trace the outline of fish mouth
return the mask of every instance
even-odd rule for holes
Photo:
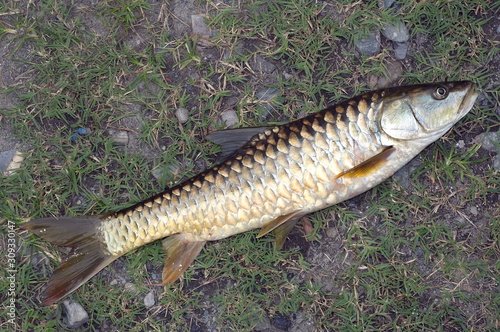
[[[461,103],[459,107],[458,112],[460,118],[464,116],[472,107],[474,103],[478,96],[478,92],[475,89],[475,84],[471,82],[467,82],[468,86],[468,90]]]

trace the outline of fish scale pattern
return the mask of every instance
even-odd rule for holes
[[[345,184],[342,179],[335,179],[336,175],[353,167],[376,154],[382,149],[376,118],[380,95],[376,92],[363,95],[288,124],[269,128],[256,136],[224,162],[144,202],[111,215],[101,223],[100,230],[106,250],[113,255],[120,255],[149,242],[175,234],[185,234],[193,241],[215,240],[263,226],[280,216],[299,211],[306,214],[336,203],[365,190],[365,188],[351,187]]]

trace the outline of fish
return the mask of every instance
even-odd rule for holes
[[[416,156],[427,146],[438,139],[471,110],[478,95],[473,82],[457,81],[394,87],[367,92],[286,124],[263,127],[232,129],[212,132],[205,138],[221,146],[223,161],[197,175],[178,184],[146,200],[121,210],[97,215],[40,218],[23,223],[20,227],[33,233],[54,244],[72,248],[50,277],[42,297],[42,306],[52,305],[74,291],[109,264],[128,252],[162,238],[166,256],[162,277],[164,286],[179,279],[208,241],[213,241],[251,230],[260,229],[257,238],[273,232],[276,247],[281,248],[288,234],[301,217],[349,199],[366,191],[384,181]]]

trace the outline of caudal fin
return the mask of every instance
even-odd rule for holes
[[[52,304],[75,290],[110,263],[119,257],[110,255],[103,250],[102,242],[98,233],[97,227],[101,220],[101,216],[93,216],[91,217],[75,217],[47,218],[32,220],[22,225],[21,228],[28,230],[48,241],[57,245],[62,246],[72,247],[72,249],[54,272],[48,283],[45,291],[43,295],[42,305],[45,306]]]

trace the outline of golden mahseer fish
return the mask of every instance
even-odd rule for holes
[[[199,253],[206,241],[219,240],[248,230],[259,229],[258,238],[272,231],[276,237],[276,247],[281,247],[291,229],[302,216],[352,198],[384,181],[444,134],[471,109],[478,95],[472,82],[459,81],[396,87],[368,92],[287,124],[268,127],[233,129],[211,133],[207,139],[222,146],[223,162],[151,198],[120,211],[91,216],[35,219],[23,224],[21,228],[28,230],[54,244],[73,248],[52,275],[44,291],[42,305],[50,305],[72,292],[117,258],[139,247],[156,240],[165,238],[166,261],[163,272],[163,284],[170,284],[180,277]]]

